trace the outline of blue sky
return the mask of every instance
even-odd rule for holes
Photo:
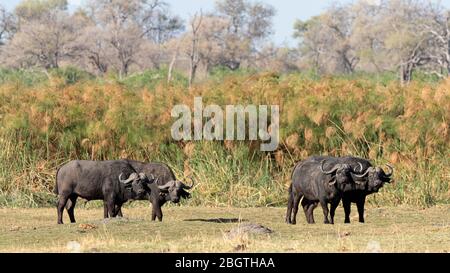
[[[316,0],[312,1],[300,0],[258,0],[267,3],[275,7],[277,11],[277,13],[274,19],[274,32],[273,39],[278,45],[285,43],[292,46],[296,44],[296,41],[292,38],[293,26],[296,19],[300,19],[305,20],[312,16],[319,14],[333,2],[347,3],[351,0],[342,0],[338,1],[326,0]],[[209,11],[213,9],[215,0],[164,0],[170,4],[171,11],[186,20],[192,15],[201,9],[205,12]],[[22,0],[0,0],[0,3],[11,10]],[[84,0],[69,0],[69,2],[72,10],[86,1]],[[439,1],[447,7],[450,8],[450,0]],[[422,0],[426,2],[431,0]]]

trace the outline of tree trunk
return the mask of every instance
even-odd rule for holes
[[[189,78],[189,87],[190,89],[195,78],[196,72],[198,65],[194,63],[191,63],[190,73]]]
[[[168,70],[167,83],[170,83],[172,79],[172,73],[175,62],[176,62],[177,54],[174,54],[174,55],[170,63]]]
[[[401,85],[403,86],[410,83],[412,79],[413,67],[413,65],[408,63],[406,64],[402,64],[400,67],[400,75]]]

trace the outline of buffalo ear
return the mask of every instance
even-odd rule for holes
[[[180,193],[180,196],[183,198],[187,198],[185,199],[191,198],[191,194],[183,189],[182,189]]]
[[[328,180],[329,185],[334,185],[336,182],[336,176],[334,175],[332,175],[329,181]]]
[[[381,177],[381,180],[385,183],[391,183],[391,179],[387,177]]]

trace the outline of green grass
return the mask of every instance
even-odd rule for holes
[[[163,222],[150,222],[150,208],[142,203],[134,208],[125,207],[124,212],[125,218],[104,223],[102,219],[103,212],[100,208],[88,209],[77,206],[75,212],[78,223],[72,224],[56,225],[56,208],[20,209],[0,209],[0,252],[69,252],[74,250],[67,246],[70,241],[79,242],[81,252],[236,252],[240,251],[249,252],[369,252],[373,251],[388,252],[450,252],[450,205],[435,206],[427,209],[418,209],[410,206],[382,207],[369,206],[366,210],[366,224],[357,223],[356,207],[351,217],[352,224],[343,224],[343,209],[338,207],[335,226],[322,224],[322,213],[320,208],[315,210],[316,225],[307,225],[303,214],[299,212],[297,226],[284,224],[285,208],[234,208],[226,207],[218,208],[179,206],[163,207],[164,218]],[[273,234],[257,235],[242,234],[230,239],[223,235],[230,229],[237,227],[242,223],[253,223],[260,224],[273,230]],[[66,211],[63,219],[68,222]]]

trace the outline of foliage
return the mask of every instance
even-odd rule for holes
[[[146,88],[149,90],[153,90],[157,85],[163,84],[167,82],[168,69],[164,68],[156,70],[147,70],[140,73],[135,73],[130,75],[121,81],[120,82],[124,84],[128,87],[135,90],[138,89]],[[172,74],[171,84],[176,85],[182,87],[186,87],[188,84],[188,79],[180,73],[173,71]]]
[[[192,173],[197,183],[191,203],[197,205],[226,206],[276,206],[285,204],[292,168],[297,161],[315,154],[346,155],[351,154],[365,157],[379,165],[389,162],[395,166],[394,183],[385,186],[381,192],[370,197],[370,202],[380,204],[406,204],[425,206],[450,202],[449,154],[450,150],[450,80],[437,83],[415,82],[403,87],[396,82],[377,83],[372,79],[350,79],[334,78],[310,79],[293,74],[281,77],[274,73],[227,76],[222,82],[210,81],[200,83],[188,89],[185,84],[146,83],[155,74],[149,73],[122,81],[90,80],[65,85],[63,79],[53,78],[46,84],[33,86],[6,81],[0,87],[0,206],[39,206],[52,204],[54,197],[51,191],[55,182],[56,167],[72,159],[107,159],[130,158],[146,161],[163,161],[172,166],[180,180]],[[203,105],[254,104],[281,105],[281,142],[278,150],[272,153],[261,153],[257,142],[176,142],[171,139],[170,128],[174,121],[170,112],[174,105],[185,104],[192,108],[194,96],[203,96]]]

